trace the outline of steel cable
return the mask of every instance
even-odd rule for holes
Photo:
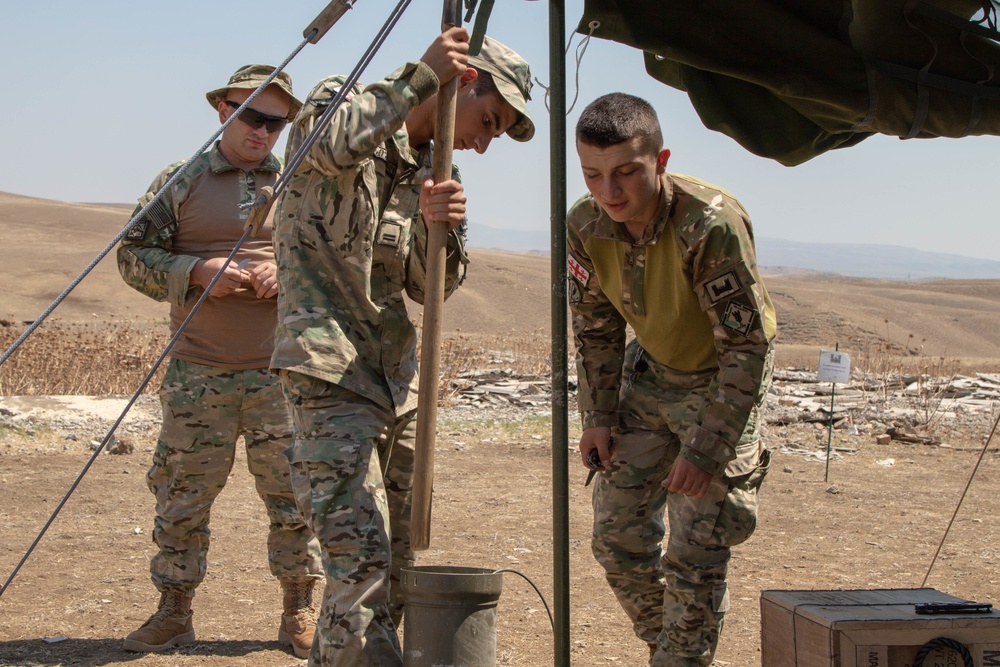
[[[974,478],[995,435],[1000,424],[1000,415],[998,415],[994,422],[992,429],[982,449],[965,487],[963,491],[936,550],[921,584],[921,588],[926,586],[932,570],[939,556],[944,544],[970,488]]]
[[[210,294],[212,290],[249,235],[252,228],[248,227],[244,232],[221,269],[212,279],[186,317],[181,323],[118,417],[55,509],[34,540],[0,589],[0,598],[2,596],[68,500],[105,447],[111,440],[115,432],[150,381],[195,314]]]
[[[381,47],[387,37],[412,0],[400,0],[378,33],[344,83],[330,102],[329,106],[317,120],[311,132],[307,135],[302,144],[288,160],[274,186],[274,195],[275,199],[283,190],[289,180],[301,164],[321,133],[331,121],[337,109],[347,97],[351,89],[357,82],[367,66]],[[261,196],[253,203],[256,207],[266,202]]]
[[[115,432],[150,381],[181,335],[252,231],[252,227],[248,226],[220,270],[213,278],[169,341],[120,414],[27,550],[0,589],[0,598],[7,589],[100,454],[111,440]],[[289,177],[301,163],[318,136],[329,123],[336,109],[363,72],[409,5],[411,0],[400,0],[342,87],[282,172],[274,187],[274,196],[279,195]],[[242,109],[264,89],[318,31],[313,29],[296,49],[213,135],[129,222],[108,246],[11,347],[0,359],[1,365],[22,342],[87,274],[121,240],[128,230],[160,197],[197,157],[201,155],[235,118]],[[264,200],[259,198],[253,205],[260,205]]]

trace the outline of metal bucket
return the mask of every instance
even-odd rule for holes
[[[502,574],[490,569],[447,566],[420,566],[402,570],[401,583],[405,604],[403,629],[404,641],[403,667],[494,667],[496,663],[496,608],[502,587]]]

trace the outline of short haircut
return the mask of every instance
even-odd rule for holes
[[[483,97],[493,93],[500,95],[492,74],[484,70],[471,66],[477,71],[478,75],[472,91],[473,96],[478,97]]]
[[[584,109],[576,125],[576,138],[578,142],[601,148],[605,148],[628,141],[637,136],[640,140],[641,149],[654,154],[659,152],[663,147],[662,133],[656,113],[650,104],[641,98],[623,93],[610,93],[596,99]]]

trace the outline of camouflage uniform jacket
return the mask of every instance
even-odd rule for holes
[[[634,242],[621,224],[607,216],[589,194],[577,201],[568,213],[569,291],[577,349],[578,401],[584,428],[616,425],[627,324],[634,328],[639,344],[654,361],[680,371],[694,372],[718,369],[707,392],[710,397],[700,419],[681,435],[681,455],[702,469],[717,476],[736,455],[735,448],[761,393],[776,327],[773,307],[758,273],[749,216],[739,202],[725,191],[685,176],[663,174],[659,208],[640,239]]]
[[[403,122],[412,110],[438,90],[438,79],[426,64],[407,64],[382,81],[361,89],[356,86],[348,100],[335,111],[330,123],[319,136],[276,204],[274,243],[279,275],[278,324],[272,368],[292,370],[334,383],[401,414],[416,408],[417,386],[416,329],[407,314],[403,293],[418,303],[423,303],[426,253],[426,230],[419,209],[420,183],[431,175],[431,146],[411,147]],[[290,132],[286,156],[290,160],[347,77],[338,75],[325,78],[311,91]],[[445,297],[454,292],[465,275],[464,224],[448,236]]]
[[[175,332],[202,293],[202,287],[190,284],[190,272],[200,260],[228,256],[243,233],[249,212],[238,205],[254,201],[261,187],[274,184],[281,166],[277,157],[269,154],[257,169],[244,171],[231,164],[222,154],[217,143],[198,157],[185,172],[127,232],[117,251],[118,269],[126,283],[144,295],[170,304],[171,332]],[[230,295],[206,300],[171,351],[171,356],[182,360],[234,370],[267,368],[272,349],[276,299],[258,299],[252,289],[240,289]],[[269,221],[259,236],[246,239],[236,257],[236,261],[249,260],[251,268],[260,262],[273,262]],[[149,202],[184,163],[178,162],[162,170],[139,201],[133,215]]]

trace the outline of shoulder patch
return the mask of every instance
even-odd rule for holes
[[[575,281],[569,281],[568,288],[568,299],[570,304],[577,304],[582,302],[583,296],[580,285]]]
[[[173,214],[161,198],[150,207],[146,214],[146,218],[151,220],[156,229],[161,229],[165,227],[173,221]]]
[[[125,237],[127,240],[138,241],[144,240],[149,223],[148,220],[144,219],[136,221],[128,231]]]
[[[589,273],[582,265],[582,264],[571,255],[567,255],[567,262],[569,274],[583,285],[586,285],[589,279]]]
[[[721,322],[722,326],[744,337],[748,336],[752,327],[755,315],[754,310],[736,301],[731,301],[727,306]]]
[[[735,271],[730,271],[704,284],[704,288],[710,299],[712,306],[729,297],[742,291],[744,286]]]

